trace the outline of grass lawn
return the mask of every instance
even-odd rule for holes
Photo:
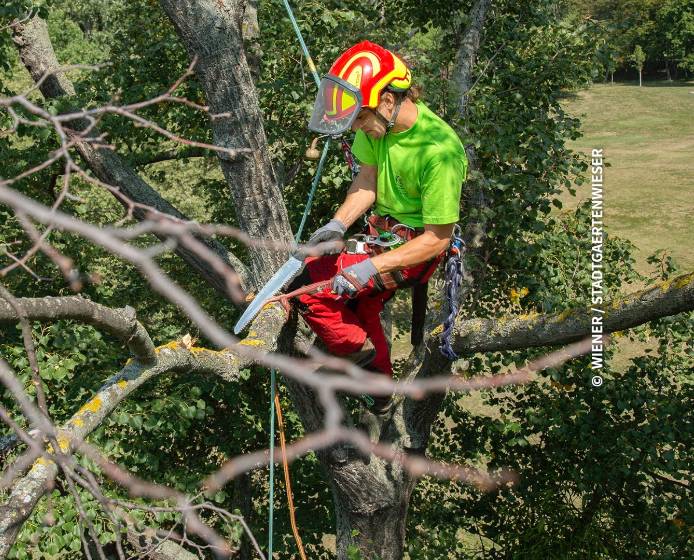
[[[643,274],[654,269],[645,258],[659,249],[667,249],[683,272],[694,270],[694,227],[694,110],[694,82],[653,82],[640,87],[636,84],[596,84],[568,99],[564,104],[565,109],[574,116],[581,118],[584,136],[568,145],[573,149],[589,155],[593,148],[602,148],[606,162],[612,165],[604,170],[605,231],[629,239],[636,247],[636,269]],[[618,342],[618,350],[611,364],[619,369],[626,367],[631,358],[642,353],[649,344],[624,339]],[[561,198],[565,208],[574,208],[580,201],[590,198],[590,183],[577,187],[577,197],[565,193]],[[642,287],[635,285],[632,290]]]
[[[668,249],[683,271],[694,271],[694,229],[691,225],[694,221],[694,82],[656,82],[639,87],[631,84],[597,84],[569,99],[564,105],[567,111],[582,119],[584,136],[570,145],[574,150],[589,154],[592,148],[603,148],[606,162],[612,165],[605,169],[604,186],[606,231],[627,238],[637,246],[637,268],[641,273],[651,269],[644,259],[658,249]],[[578,186],[576,198],[566,193],[562,198],[565,207],[573,208],[582,200],[590,197],[590,184]]]
[[[610,167],[606,168],[604,182],[606,231],[630,240],[636,247],[637,270],[642,273],[650,272],[654,267],[646,262],[646,257],[658,249],[668,249],[683,271],[694,271],[694,111],[694,82],[658,83],[641,86],[629,84],[596,84],[566,100],[563,107],[573,115],[581,118],[584,136],[569,145],[573,149],[589,155],[592,148],[601,148]],[[623,338],[617,341],[618,349],[612,363],[617,369],[626,368],[631,358],[642,353],[649,344]],[[577,197],[566,193],[561,197],[565,209],[571,209],[590,196],[590,183],[577,187]],[[483,414],[491,413],[482,403],[479,393],[463,397],[466,409]],[[404,358],[410,351],[409,336],[394,342],[393,358]],[[626,291],[635,291],[642,286],[634,285]],[[396,312],[409,313],[400,309]]]

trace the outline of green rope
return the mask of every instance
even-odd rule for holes
[[[288,0],[283,0],[286,9],[291,22],[300,44],[307,62],[308,67],[312,74],[318,88],[320,85],[320,79],[315,65],[305,43],[300,29],[297,23],[292,10],[289,4]]]
[[[269,457],[270,469],[268,527],[268,558],[272,559],[273,543],[274,511],[274,455],[275,433],[275,405],[276,383],[276,370],[272,368],[271,373],[270,400],[270,434]],[[323,150],[316,172],[299,227],[295,235],[295,242],[298,243],[302,233],[311,208],[314,196],[318,185],[329,148],[330,141],[326,140]]]
[[[270,420],[270,436],[269,455],[270,469],[268,525],[268,559],[272,559],[273,551],[274,507],[274,456],[275,434],[275,417],[276,369],[271,369]],[[322,172],[329,148],[330,140],[328,139],[325,143],[307,200],[300,224],[295,236],[295,243],[299,242],[308,216],[310,212],[314,197]],[[283,1],[293,27],[296,34],[317,87],[320,87],[320,79],[315,65],[306,46],[292,10],[287,0]]]
[[[323,149],[314,178],[313,179],[311,189],[308,196],[306,206],[298,229],[295,236],[295,242],[299,242],[302,233],[313,202],[313,199],[319,183],[326,158],[329,150],[330,138],[328,138],[325,143]]]
[[[269,493],[268,532],[268,558],[272,559],[273,549],[274,508],[274,460],[275,426],[275,403],[276,381],[276,369],[271,369],[271,395],[270,418],[270,434],[271,432],[269,451],[269,459],[270,471],[269,476],[270,480],[269,485]]]

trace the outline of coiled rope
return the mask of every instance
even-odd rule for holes
[[[452,361],[459,359],[451,345],[451,340],[454,326],[458,311],[460,290],[464,273],[463,257],[465,249],[465,245],[461,235],[461,230],[457,223],[454,229],[453,237],[445,267],[445,288],[446,300],[449,309],[449,313],[443,324],[444,329],[440,337],[440,343],[439,350],[445,357]]]

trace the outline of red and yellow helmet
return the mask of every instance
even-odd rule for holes
[[[410,71],[404,62],[390,51],[372,42],[364,41],[348,49],[334,62],[327,75],[323,79],[316,100],[309,127],[313,131],[323,134],[337,135],[348,130],[362,107],[376,108],[379,104],[382,92],[386,90],[404,92],[410,88],[412,81]]]

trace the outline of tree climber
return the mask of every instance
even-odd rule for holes
[[[454,130],[420,101],[418,88],[413,87],[410,70],[400,58],[379,45],[365,41],[350,48],[337,59],[321,82],[309,128],[321,134],[338,135],[350,129],[357,133],[351,150],[361,166],[342,204],[329,222],[311,235],[308,245],[341,240],[350,226],[373,206],[373,213],[367,219],[368,233],[383,240],[381,245],[359,243],[359,236],[349,240],[341,253],[306,258],[304,274],[295,280],[292,287],[332,279],[331,287],[318,292],[298,296],[300,312],[331,354],[347,358],[370,370],[392,375],[393,371],[387,342],[380,317],[384,304],[398,288],[426,283],[443,257],[458,219],[462,184],[466,178],[467,160],[463,145]],[[379,415],[390,408],[390,397],[375,397],[371,410]],[[389,239],[397,239],[392,233],[403,239],[399,246],[386,247]]]

